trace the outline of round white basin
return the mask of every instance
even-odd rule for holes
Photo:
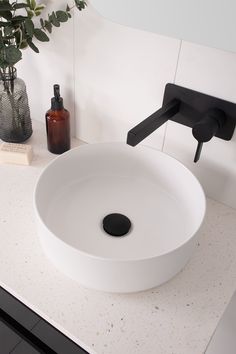
[[[181,163],[165,154],[146,147],[140,146],[134,148],[122,143],[87,144],[74,149],[58,157],[44,169],[38,181],[35,192],[35,207],[38,231],[45,252],[49,258],[60,270],[86,287],[112,292],[134,292],[154,287],[168,280],[183,268],[189,259],[195,247],[197,235],[205,214],[205,197],[201,186],[193,174]],[[128,218],[132,227],[121,237],[114,237],[103,229],[103,219],[108,215],[115,213],[121,214]]]

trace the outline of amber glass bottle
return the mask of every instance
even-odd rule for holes
[[[60,96],[60,86],[56,84],[54,87],[54,96],[51,100],[51,109],[46,112],[46,122],[47,140],[48,150],[55,154],[61,154],[70,149],[70,115],[68,111],[64,108],[63,104],[63,100]]]

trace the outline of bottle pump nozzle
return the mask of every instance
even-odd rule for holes
[[[54,84],[54,96],[51,100],[51,109],[54,110],[59,110],[63,108],[63,99],[64,98],[60,97],[60,86],[58,84]]]
[[[56,99],[59,99],[60,97],[60,86],[58,84],[54,84],[54,95]]]

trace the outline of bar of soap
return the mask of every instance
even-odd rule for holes
[[[30,165],[31,162],[33,157],[33,150],[31,146],[31,145],[20,144],[12,143],[2,143],[0,146],[0,162],[4,163],[17,164],[26,165]]]

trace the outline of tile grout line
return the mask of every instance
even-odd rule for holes
[[[183,41],[181,38],[180,43],[179,49],[178,53],[176,66],[175,70],[173,83],[175,84],[176,80],[177,74],[179,63],[180,55],[182,47],[182,43]],[[165,125],[164,134],[163,142],[162,144],[161,151],[163,152],[164,150],[165,142],[167,134],[168,124],[168,120]]]
[[[176,67],[174,77],[173,83],[175,84],[176,82],[176,80],[178,69],[180,57],[181,52],[182,48],[182,44],[183,40],[181,38],[180,43],[179,50],[178,54]]]

